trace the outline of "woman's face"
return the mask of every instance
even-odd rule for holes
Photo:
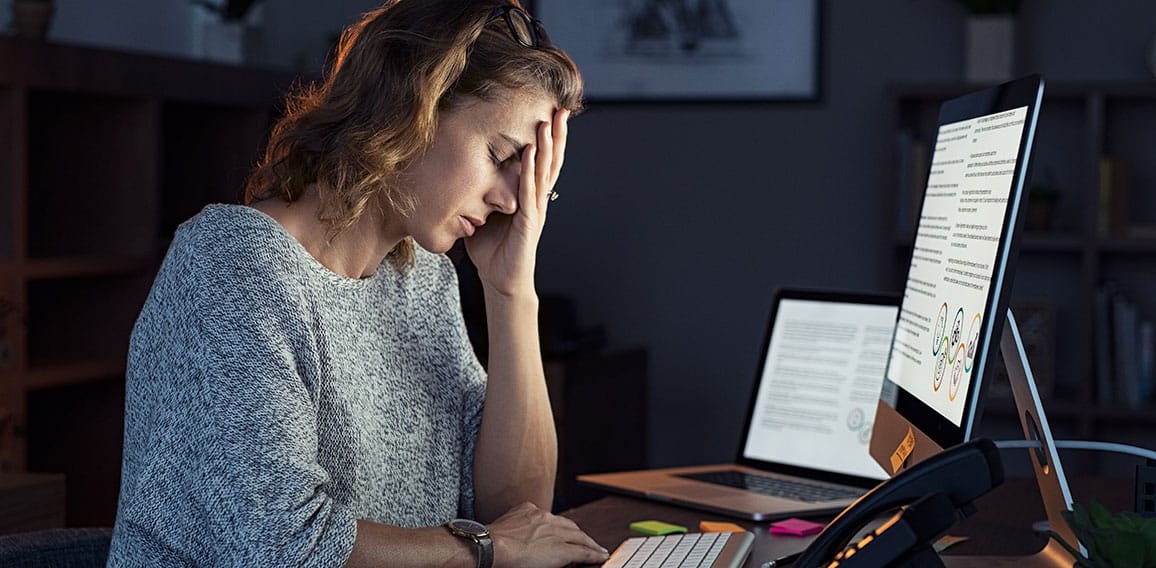
[[[437,253],[447,252],[459,238],[472,236],[477,228],[485,222],[491,213],[513,214],[518,208],[518,188],[521,171],[521,157],[526,146],[537,141],[538,124],[552,120],[555,104],[550,97],[506,91],[493,101],[474,100],[454,110],[442,112],[432,145],[427,152],[407,169],[404,176],[405,190],[416,199],[416,209],[410,216],[400,220],[406,231],[424,249]]]

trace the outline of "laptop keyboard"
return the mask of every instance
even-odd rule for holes
[[[863,491],[852,488],[843,488],[826,486],[768,476],[753,474],[732,470],[721,470],[708,472],[681,474],[680,477],[747,490],[766,495],[791,499],[807,502],[820,502],[854,498],[862,495]]]
[[[712,567],[733,533],[724,532],[720,533],[693,533],[631,538],[623,542],[602,566],[604,568]],[[738,560],[745,559],[745,551]]]

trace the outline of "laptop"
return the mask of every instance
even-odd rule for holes
[[[839,511],[889,476],[868,453],[872,427],[898,313],[899,295],[778,288],[774,294],[751,397],[748,403],[743,437],[735,463],[582,475],[577,478],[580,483],[612,491],[757,521],[790,517],[828,515]]]

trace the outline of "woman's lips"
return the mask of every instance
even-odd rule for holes
[[[484,224],[484,221],[477,220],[466,216],[459,216],[467,237],[471,237],[475,234],[476,229]]]

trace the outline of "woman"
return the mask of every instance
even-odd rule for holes
[[[550,514],[557,449],[538,345],[535,254],[552,191],[563,162],[569,116],[582,105],[578,70],[518,4],[503,0],[393,0],[346,31],[324,83],[291,99],[286,116],[275,125],[265,159],[246,184],[246,206],[210,206],[179,228],[134,331],[129,358],[124,467],[110,565],[293,566],[552,566],[604,561],[607,552],[570,521]],[[443,253],[462,237],[484,285],[490,346],[488,374],[473,355],[462,320],[453,268]],[[455,516],[489,523],[472,527]]]

